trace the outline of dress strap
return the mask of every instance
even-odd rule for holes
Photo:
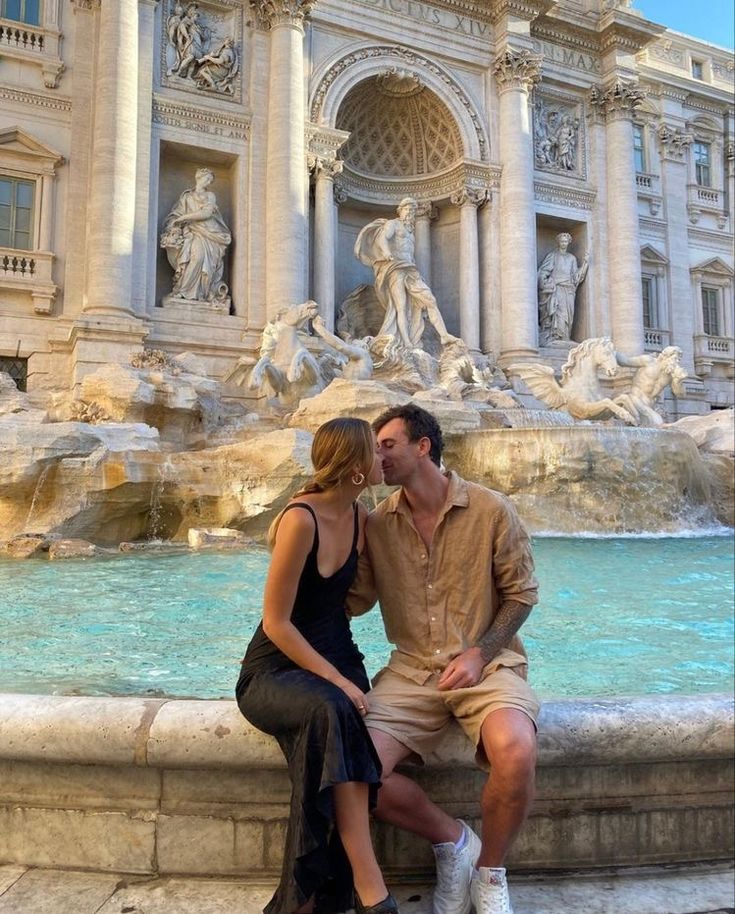
[[[282,511],[282,515],[293,508],[302,508],[307,510],[311,514],[314,521],[315,528],[314,539],[312,548],[312,552],[316,552],[318,550],[319,542],[319,538],[318,523],[316,514],[312,507],[306,503],[300,502],[293,502],[286,506]]]
[[[354,519],[354,531],[353,536],[352,547],[351,552],[355,550],[357,546],[359,535],[359,514],[358,505],[356,501],[353,505]]]

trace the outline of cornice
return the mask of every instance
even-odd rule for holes
[[[548,18],[532,24],[531,29],[531,38],[557,43],[592,54],[599,53],[600,46],[599,37],[596,33],[567,24],[560,20]]]
[[[551,204],[569,207],[577,209],[592,210],[596,200],[596,192],[572,188],[547,181],[535,180],[534,185],[534,192],[536,200]]]
[[[63,97],[56,95],[51,97],[23,90],[15,89],[7,87],[0,87],[0,99],[17,102],[26,105],[32,105],[57,111],[68,112],[72,110],[72,100],[67,97]]]
[[[154,123],[231,139],[249,139],[251,119],[248,115],[242,116],[172,100],[154,93],[152,105],[152,117]]]
[[[420,203],[448,199],[454,194],[464,191],[485,199],[491,190],[500,187],[501,167],[497,165],[486,165],[468,159],[443,172],[422,177],[376,178],[358,173],[346,166],[337,182],[342,202],[349,197],[366,202],[399,202],[402,197],[411,196]]]
[[[666,31],[665,27],[634,15],[621,8],[612,7],[601,18],[598,25],[598,31],[600,35],[600,47],[603,52],[612,49],[617,49],[637,53],[661,36]]]
[[[490,18],[493,23],[498,23],[503,17],[510,17],[531,21],[545,14],[557,5],[557,0],[490,0]]]

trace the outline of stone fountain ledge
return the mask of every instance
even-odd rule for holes
[[[289,799],[288,773],[275,741],[248,726],[232,701],[47,696],[6,694],[0,696],[0,863],[79,868],[112,872],[235,875],[256,881],[274,878],[280,864]],[[727,859],[732,852],[733,776],[733,705],[729,696],[714,696],[557,700],[544,703],[540,725],[538,799],[509,865],[516,870],[580,868]],[[413,772],[433,798],[455,814],[475,821],[483,775],[474,766],[468,745],[458,730],[451,733],[429,766]],[[376,827],[376,843],[392,879],[430,873],[432,861],[426,844],[385,826]]]

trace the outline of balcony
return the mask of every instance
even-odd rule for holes
[[[703,334],[694,336],[694,351],[695,367],[698,374],[705,377],[711,374],[713,363],[725,364],[727,368],[727,376],[732,378],[735,373],[735,339],[728,337],[711,336]]]
[[[31,295],[36,313],[49,315],[58,289],[52,280],[53,254],[49,252],[27,251],[0,247],[0,289],[10,289],[16,291],[27,292]]]
[[[637,190],[639,198],[646,200],[648,203],[650,213],[654,216],[658,215],[662,204],[662,198],[660,188],[660,179],[658,175],[638,172],[635,176]]]
[[[659,352],[669,345],[670,333],[666,330],[644,328],[644,350],[650,352]]]
[[[61,33],[56,29],[22,23],[17,21],[0,18],[0,56],[38,65],[42,71],[44,86],[48,88],[57,88],[64,64],[60,57],[60,45]]]
[[[727,223],[728,215],[725,203],[725,194],[723,190],[695,184],[688,184],[688,202],[687,206],[690,222],[696,225],[702,212],[710,213],[716,215],[719,229],[724,229]]]

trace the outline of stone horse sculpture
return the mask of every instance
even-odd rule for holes
[[[259,359],[251,370],[248,389],[265,391],[270,389],[283,407],[296,406],[302,398],[313,396],[323,390],[327,383],[318,362],[305,346],[301,336],[309,320],[313,320],[318,314],[318,306],[313,300],[288,307],[278,313],[274,319],[266,324],[263,333]],[[246,364],[239,362],[224,380],[242,384],[246,373]]]
[[[623,406],[604,395],[600,387],[598,374],[601,370],[607,377],[612,377],[617,373],[618,364],[613,343],[609,338],[593,338],[584,341],[570,351],[567,361],[562,368],[560,384],[556,381],[552,367],[539,364],[513,364],[508,367],[508,372],[523,379],[533,394],[553,409],[565,410],[576,419],[605,419],[611,414],[631,425],[638,425],[636,417]]]

